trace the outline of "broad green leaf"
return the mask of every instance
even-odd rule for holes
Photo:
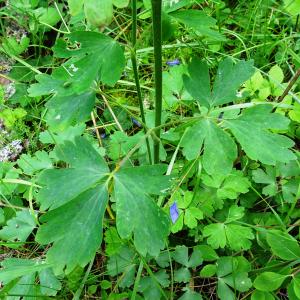
[[[108,25],[111,23],[113,16],[113,5],[112,0],[84,0],[84,10],[86,18],[90,24],[96,27],[100,28],[103,26]]]
[[[199,155],[203,143],[204,144],[203,167],[208,174],[213,175],[213,174],[226,175],[232,170],[233,162],[237,155],[237,151],[236,146],[232,138],[224,131],[211,121],[207,120],[201,120],[187,130],[183,138],[181,143],[183,147],[183,153],[189,160],[194,159]]]
[[[74,199],[63,205],[47,213],[40,219],[43,224],[39,229],[36,236],[36,241],[42,244],[46,244],[53,243],[52,247],[47,251],[46,257],[46,261],[54,265],[55,273],[60,274],[66,265],[66,273],[70,273],[77,265],[84,267],[94,256],[101,243],[102,237],[102,223],[108,199],[106,187],[101,185],[84,192]]]
[[[240,207],[236,205],[232,205],[229,209],[228,215],[226,221],[228,223],[241,219],[244,215],[245,208],[244,207]]]
[[[294,277],[292,281],[294,289],[294,292],[297,297],[300,298],[300,278],[298,277]]]
[[[101,33],[93,32],[86,32],[76,31],[67,36],[68,42],[62,39],[57,40],[56,44],[53,48],[55,56],[62,58],[70,58],[67,62],[57,69],[50,75],[44,74],[40,74],[35,77],[38,83],[32,84],[28,91],[30,96],[33,97],[50,94],[54,94],[59,97],[84,94],[92,91],[94,87],[94,81],[99,79],[105,84],[114,85],[120,77],[125,65],[125,59],[122,47],[115,41],[109,37]],[[78,107],[78,100],[76,105]]]
[[[68,5],[70,12],[71,15],[73,16],[77,15],[82,11],[82,7],[83,7],[84,0],[68,0]]]
[[[8,219],[7,225],[0,230],[0,239],[13,242],[17,241],[18,242],[24,242],[26,241],[28,237],[36,226],[36,224],[34,218],[29,211],[30,210],[21,210],[16,213],[16,216],[9,220]],[[10,246],[14,248],[16,248],[21,245],[17,243],[18,244],[11,244]]]
[[[3,222],[4,223],[5,222],[5,218],[4,211],[1,207],[0,210],[0,224],[1,226]]]
[[[211,177],[205,174],[202,175],[202,179],[204,184],[217,189],[216,193],[217,193],[218,198],[223,199],[236,199],[240,193],[245,193],[249,192],[250,182],[247,177],[244,176],[242,171],[233,169],[230,174],[228,174],[224,180],[224,176],[218,176],[219,174],[215,174]]]
[[[191,228],[191,229],[196,227],[198,222],[196,221],[203,219],[203,213],[199,208],[195,207],[188,207],[190,208],[186,209],[184,217],[184,224]]]
[[[220,105],[225,104],[231,102],[235,100],[239,97],[238,90],[243,83],[251,77],[254,73],[253,61],[240,61],[235,64],[229,57],[220,63],[217,72],[216,78],[213,85],[213,89],[212,96],[211,105]]]
[[[169,276],[166,272],[165,270],[159,270],[158,272],[154,273],[154,275],[155,279],[149,276],[147,277],[143,277],[140,281],[139,287],[138,290],[143,293],[144,297],[145,300],[160,299],[162,295],[161,294],[161,290],[158,288],[157,283],[161,285],[163,287],[168,287],[170,282],[169,281]]]
[[[251,300],[275,300],[274,296],[271,294],[270,293],[256,290],[251,294]]]
[[[229,247],[232,249],[237,251],[250,249],[251,245],[251,241],[249,241],[255,238],[255,237],[250,228],[239,225],[231,224],[230,224],[226,226],[226,235]]]
[[[108,256],[112,256],[114,254],[118,253],[123,246],[124,246],[124,242],[120,237],[115,227],[110,227],[109,229],[105,230],[105,238],[104,236],[105,244],[106,244],[105,251]]]
[[[201,269],[200,273],[200,277],[204,278],[208,278],[214,276],[216,272],[216,265],[212,264],[209,264],[205,266]]]
[[[241,292],[245,292],[249,290],[252,286],[252,283],[250,278],[248,278],[248,274],[245,272],[239,272],[236,274],[232,274],[228,276],[226,276],[222,278],[227,285]]]
[[[224,281],[223,278],[221,278],[218,280],[217,289],[217,294],[219,298],[219,299],[224,300],[236,300],[235,294],[234,293],[228,286]]]
[[[48,269],[44,269],[39,272],[39,277],[41,293],[44,295],[55,296],[57,292],[57,291],[61,289],[61,285],[60,281],[56,278],[51,268],[46,268]]]
[[[257,276],[253,284],[255,288],[261,291],[265,291],[268,292],[273,291],[277,289],[281,286],[283,282],[287,277],[289,275],[284,275],[272,272],[263,272],[263,273]]]
[[[128,6],[129,2],[129,0],[113,0],[113,5],[117,7],[118,8],[124,8]]]
[[[169,232],[170,220],[168,216],[161,210],[150,196],[152,194],[158,195],[164,194],[169,187],[170,181],[169,176],[162,176],[166,169],[164,166],[144,166],[132,168],[122,168],[114,177],[114,198],[116,202],[117,220],[117,228],[119,233],[122,238],[129,238],[133,232],[134,238],[134,243],[137,250],[143,255],[149,254],[155,256],[159,254],[160,250],[164,248],[166,238]]]
[[[277,85],[283,82],[284,76],[284,74],[281,68],[277,65],[275,65],[270,69],[268,73],[270,78],[271,83],[273,80],[274,82],[274,84]]]
[[[266,184],[268,185],[264,187],[262,191],[264,195],[274,196],[277,192],[276,175],[276,169],[271,167],[272,166],[266,166],[265,172],[263,169],[257,169],[252,172],[254,182],[259,183]]]
[[[59,169],[49,169],[42,172],[39,178],[39,183],[46,186],[38,193],[38,199],[41,204],[41,209],[46,209],[50,207],[52,209],[56,208],[66,203],[75,198],[92,187],[108,174],[109,170],[103,158],[101,157],[87,140],[81,137],[76,137],[74,143],[67,141],[57,149],[61,159],[69,164],[71,168]]]
[[[211,91],[209,73],[208,67],[206,63],[201,61],[198,59],[193,59],[188,67],[189,77],[185,75],[183,77],[185,86],[188,92],[202,105],[209,107],[225,104],[234,101],[239,97],[238,90],[245,81],[250,78],[254,71],[253,65],[253,61],[240,61],[235,64],[228,58],[221,62],[218,69],[212,92]]]
[[[29,299],[33,297],[37,299],[46,297],[47,296],[55,296],[61,288],[61,283],[54,275],[52,269],[43,261],[11,258],[3,261],[2,263],[3,269],[1,270],[0,279],[5,285],[1,291],[0,296],[5,295],[16,295],[6,298],[15,300],[24,299]],[[40,284],[37,284],[37,279]]]
[[[122,273],[126,273],[130,270],[134,270],[135,271],[136,260],[135,259],[136,254],[134,250],[125,245],[120,248],[118,252],[110,256],[108,261],[107,264],[107,269],[108,275],[113,276],[115,276]]]
[[[104,83],[110,85],[114,85],[120,77],[125,65],[125,61],[124,52],[121,46],[111,38],[101,33],[85,31],[85,32],[77,31],[79,32],[74,32],[67,36],[68,40],[68,44],[63,40],[59,40],[53,49],[56,56],[64,58],[75,57],[84,57],[79,61],[87,59],[85,63],[90,63],[83,69],[85,76],[88,69],[96,67],[99,72],[100,80]],[[76,63],[74,63],[73,72],[76,70]],[[82,70],[79,70],[74,73],[80,72]],[[73,45],[74,49],[70,48]],[[68,63],[70,68],[71,63]]]
[[[235,257],[231,256],[225,256],[218,259],[216,266],[217,266],[218,286],[218,295],[221,299],[232,299],[229,296],[235,299],[234,294],[231,288],[236,291],[244,292],[250,289],[252,285],[252,283],[248,276],[248,272],[250,271],[251,267],[250,263],[244,257],[240,256]],[[228,298],[224,295],[227,294]]]
[[[228,275],[232,273],[235,274],[242,273],[246,273],[250,271],[251,269],[251,265],[247,259],[245,257],[241,256],[235,256],[237,257],[229,256],[223,256],[218,259],[217,264],[217,273],[218,277],[223,277]]]
[[[27,154],[22,154],[20,158],[19,158],[17,162],[19,166],[23,170],[25,174],[32,175],[38,171],[42,170],[43,169],[48,169],[53,168],[51,159],[50,158],[48,154],[44,151],[36,151],[33,157]]]
[[[0,281],[4,284],[6,284],[13,280],[23,276],[49,268],[49,264],[45,263],[45,261],[37,260],[22,259],[14,258],[8,258],[1,262],[1,265],[3,268],[0,273]]]
[[[208,244],[212,246],[212,248],[216,249],[220,248],[224,248],[226,244],[226,236],[225,227],[226,225],[222,223],[218,223],[214,224],[211,224],[204,227],[203,234],[204,237],[208,237],[207,242]]]
[[[40,133],[39,138],[42,143],[47,144],[52,144],[56,145],[64,143],[65,141],[69,141],[74,142],[76,137],[80,136],[84,133],[85,129],[85,125],[83,124],[79,124],[74,126],[69,126],[63,131],[52,132],[52,130],[48,130]]]
[[[268,105],[258,105],[244,110],[238,118],[233,120],[226,120],[226,125],[231,131],[241,145],[243,149],[250,158],[254,160],[258,160],[265,164],[274,165],[278,162],[287,162],[296,158],[290,149],[295,143],[287,137],[269,131],[269,129],[286,129],[289,123],[289,120],[283,116],[275,113],[271,113],[272,106]]]
[[[193,251],[193,252],[189,258],[188,249],[186,246],[177,246],[175,250],[172,254],[173,259],[177,262],[183,265],[188,268],[194,268],[198,266],[203,262],[202,255],[201,251],[196,248]]]
[[[180,66],[175,66],[171,67],[168,71],[163,72],[163,94],[164,106],[167,108],[176,108],[178,103],[183,100],[185,101],[188,100],[192,100],[192,99],[191,95],[187,92],[183,84],[183,80],[182,76],[187,72],[187,69],[185,65],[178,65]]]
[[[175,18],[178,22],[182,23],[187,26],[190,27],[201,34],[202,35],[218,40],[225,40],[224,36],[215,30],[211,29],[216,24],[216,20],[211,17],[207,16],[203,11],[197,10],[182,10],[178,11],[172,12],[169,15],[173,18]]]
[[[286,260],[290,260],[299,259],[300,257],[300,247],[296,239],[295,239],[290,235],[286,233],[282,232],[278,230],[269,230],[266,237],[267,239],[268,244],[270,245],[271,249],[274,254],[282,259]]]
[[[211,247],[207,245],[198,245],[194,248],[201,252],[201,255],[204,261],[214,261],[219,258],[219,257],[215,250]]]
[[[201,295],[201,294],[198,293],[190,289],[189,289],[179,298],[177,299],[180,300],[201,300],[203,299]]]
[[[90,114],[93,108],[95,101],[95,93],[92,91],[77,95],[65,96],[55,96],[50,99],[46,104],[46,106],[49,110],[46,116],[47,122],[51,128],[60,128],[65,129],[70,125],[84,122],[90,119]]]
[[[183,81],[186,89],[193,97],[196,100],[202,105],[208,107],[210,106],[211,99],[210,80],[209,71],[207,63],[197,58],[193,58],[192,62],[188,66],[188,72],[189,76],[183,74]]]
[[[174,281],[181,283],[179,282],[185,283],[189,282],[190,278],[191,278],[191,274],[188,268],[184,267],[177,269],[174,272]]]

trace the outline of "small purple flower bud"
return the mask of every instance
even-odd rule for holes
[[[177,204],[175,201],[170,207],[170,214],[173,225],[177,220],[179,216],[179,213],[178,209]]]
[[[180,65],[180,60],[178,59],[174,59],[176,60],[168,61],[167,62],[168,67],[169,66],[173,66]]]
[[[131,117],[131,119],[133,123],[134,124],[138,127],[142,127],[141,123],[136,120],[135,118]]]
[[[101,133],[100,136],[102,139],[106,138],[106,133]]]

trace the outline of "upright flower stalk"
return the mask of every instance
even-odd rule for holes
[[[134,73],[135,82],[136,86],[138,99],[142,122],[143,122],[143,126],[145,134],[146,134],[146,123],[144,109],[142,94],[140,84],[138,72],[137,62],[136,55],[136,47],[137,25],[137,6],[136,4],[137,0],[132,0],[132,39],[131,44],[132,42],[131,57],[132,65]],[[148,136],[146,139],[146,143],[149,161],[150,164],[152,164],[151,150],[150,147],[149,139]]]
[[[159,158],[160,136],[160,131],[162,108],[162,23],[161,19],[162,9],[162,0],[151,0],[152,8],[152,16],[153,34],[154,56],[155,63],[154,67],[155,81],[155,127],[159,127],[158,128],[155,133],[157,138],[154,139],[154,163],[159,163]]]

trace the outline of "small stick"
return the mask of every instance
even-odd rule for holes
[[[298,69],[296,73],[294,75],[290,81],[288,85],[281,96],[278,98],[277,102],[281,102],[287,95],[293,86],[296,82],[300,75],[300,69]]]
[[[102,147],[102,142],[101,138],[97,125],[94,114],[95,113],[91,112],[91,116],[94,127],[98,141],[100,147]]]
[[[106,98],[102,93],[101,95],[104,102],[111,114],[114,120],[121,132],[125,132],[124,131],[116,116],[113,111],[108,102]]]

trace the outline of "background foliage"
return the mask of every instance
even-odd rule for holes
[[[162,4],[162,109],[154,100],[158,93],[157,57],[153,52],[151,0],[71,0],[65,1],[11,0],[1,2],[0,139],[0,297],[4,299],[238,299],[300,299],[300,254],[299,237],[300,161],[299,148],[300,96],[299,81],[294,81],[300,69],[299,0],[220,1],[164,0]],[[158,111],[163,122],[157,124]]]

